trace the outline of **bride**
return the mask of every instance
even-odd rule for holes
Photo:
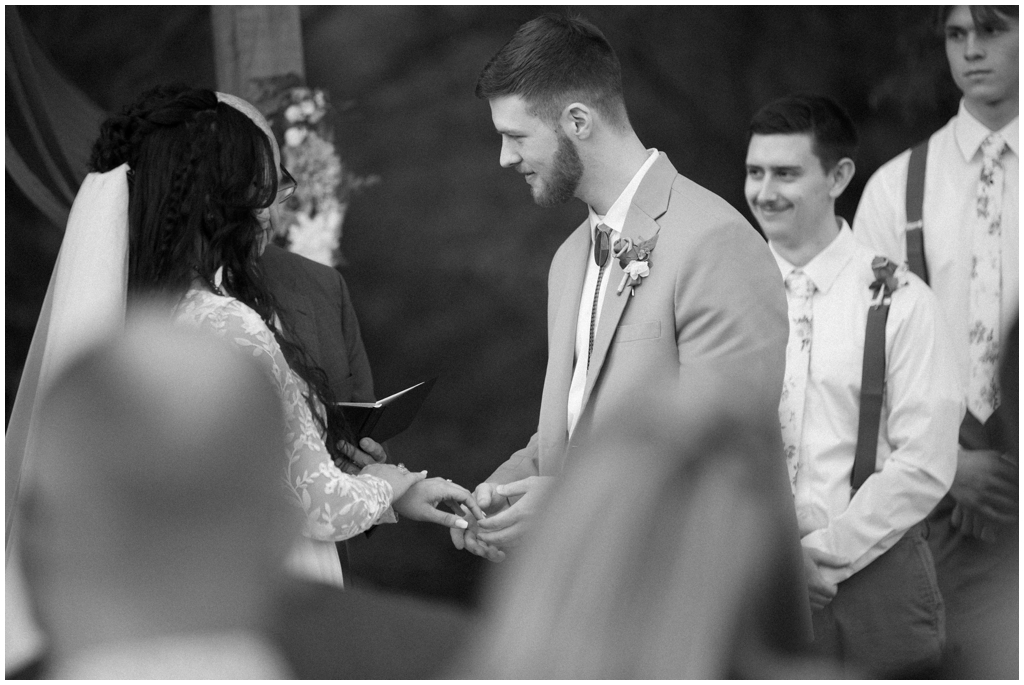
[[[285,414],[287,431],[281,464],[282,488],[304,517],[303,537],[296,545],[289,564],[292,570],[315,580],[342,585],[341,567],[333,542],[354,536],[377,524],[396,521],[392,508],[411,517],[441,520],[433,506],[443,500],[465,505],[476,515],[483,516],[468,491],[452,483],[377,461],[352,447],[354,440],[341,415],[327,417],[333,398],[324,375],[283,325],[275,302],[263,282],[256,260],[269,240],[268,209],[277,201],[279,166],[272,143],[252,119],[208,90],[174,88],[156,88],[104,123],[92,154],[93,173],[85,181],[71,213],[66,241],[78,230],[88,231],[96,216],[116,215],[127,234],[127,268],[121,286],[129,306],[138,301],[170,300],[177,320],[219,336],[261,364],[277,389]],[[442,523],[466,528],[467,520],[445,514]]]

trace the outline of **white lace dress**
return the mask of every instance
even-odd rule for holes
[[[393,493],[391,485],[382,479],[369,475],[351,476],[341,471],[332,460],[305,398],[306,383],[291,370],[272,332],[256,312],[235,298],[218,295],[205,290],[190,289],[178,306],[177,319],[223,338],[246,351],[264,368],[272,380],[282,402],[286,423],[286,452],[282,461],[282,481],[286,494],[304,513],[303,537],[297,542],[288,562],[291,571],[308,578],[337,585],[343,585],[340,562],[334,543],[354,536],[379,523],[394,522],[396,518],[390,507]]]

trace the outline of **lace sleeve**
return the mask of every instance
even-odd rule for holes
[[[179,307],[178,318],[226,339],[254,358],[271,377],[281,399],[286,421],[286,460],[283,471],[283,482],[287,495],[305,514],[304,536],[323,541],[343,540],[355,536],[376,524],[396,520],[390,508],[393,493],[390,483],[371,475],[351,476],[341,471],[332,460],[304,396],[305,382],[291,371],[273,334],[255,311],[235,299],[222,297],[203,291],[191,291]]]

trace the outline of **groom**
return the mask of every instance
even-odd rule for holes
[[[664,153],[645,147],[633,131],[625,107],[618,59],[600,31],[587,21],[546,14],[523,25],[485,67],[476,85],[476,96],[488,100],[494,125],[502,139],[500,164],[523,174],[537,205],[551,206],[577,198],[588,205],[589,216],[558,249],[551,266],[548,285],[548,362],[537,431],[524,449],[513,454],[473,494],[490,515],[468,531],[452,531],[454,545],[498,562],[522,538],[536,512],[544,491],[564,469],[586,461],[596,431],[627,425],[632,417],[611,411],[631,397],[641,398],[651,383],[668,378],[684,389],[693,370],[708,370],[758,398],[774,411],[781,393],[788,329],[785,292],[768,248],[756,231],[724,200],[679,174]],[[779,453],[776,468],[780,488],[785,485],[785,463]]]

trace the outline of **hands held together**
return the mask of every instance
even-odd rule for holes
[[[396,512],[406,518],[439,524],[456,530],[469,528],[471,520],[483,518],[484,514],[468,490],[448,480],[440,478],[427,478],[427,471],[411,472],[402,465],[391,465],[386,463],[387,455],[383,447],[369,438],[363,438],[358,449],[347,442],[340,442],[339,447],[349,460],[339,466],[350,475],[367,474],[381,478],[391,484],[393,493],[392,503]],[[437,508],[443,503],[457,513],[447,513]]]
[[[393,492],[393,506],[396,512],[408,519],[430,522],[449,527],[454,546],[495,562],[504,561],[506,549],[518,545],[532,523],[554,478],[535,476],[506,484],[480,483],[472,494],[464,488],[446,479],[426,477],[427,472],[410,472],[404,466],[387,464],[387,454],[383,447],[369,438],[363,438],[357,447],[346,442],[337,444],[347,459],[338,466],[349,475],[367,474],[382,478],[391,484]],[[454,513],[444,512],[439,507],[443,504]]]
[[[466,550],[495,562],[504,561],[505,549],[518,545],[531,525],[543,501],[546,492],[554,480],[550,477],[533,476],[522,480],[505,484],[481,483],[473,493],[477,503],[489,516],[480,517],[465,530],[452,529],[450,533],[455,547]]]

